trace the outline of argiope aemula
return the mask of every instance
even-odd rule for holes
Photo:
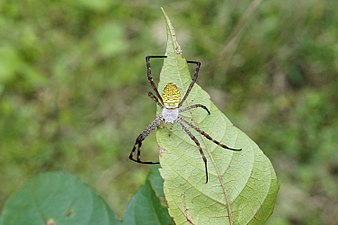
[[[157,117],[150,125],[139,134],[129,156],[129,159],[138,163],[145,164],[159,164],[159,162],[141,161],[140,157],[141,153],[140,149],[143,141],[147,136],[159,126],[163,122],[172,126],[174,123],[178,123],[184,131],[197,146],[199,150],[201,156],[204,162],[206,175],[206,183],[208,183],[208,179],[207,160],[204,153],[198,140],[190,131],[188,127],[192,128],[199,133],[205,137],[219,146],[225,149],[235,151],[239,151],[243,150],[229,147],[212,138],[211,136],[193,124],[192,122],[188,121],[180,115],[180,113],[191,109],[198,108],[203,108],[210,116],[210,112],[207,107],[201,104],[194,104],[183,108],[181,107],[184,102],[188,96],[195,83],[196,83],[201,65],[201,63],[196,61],[187,61],[187,63],[193,64],[197,65],[191,82],[185,94],[182,99],[180,92],[177,87],[174,83],[168,83],[164,88],[162,96],[160,95],[152,77],[150,61],[151,58],[165,58],[168,56],[146,56],[147,77],[152,87],[155,92],[155,96],[152,92],[148,92],[148,96],[157,103],[157,104],[162,110],[162,114]],[[137,150],[136,160],[134,157],[134,153]]]

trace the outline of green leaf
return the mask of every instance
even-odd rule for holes
[[[201,109],[194,109],[184,113],[184,117],[213,137],[230,147],[241,148],[241,152],[235,152],[221,148],[192,130],[191,132],[197,137],[208,160],[209,182],[205,184],[205,174],[204,163],[196,145],[176,123],[173,128],[173,134],[169,137],[167,129],[158,129],[156,136],[160,149],[160,163],[162,167],[160,171],[164,181],[164,192],[169,208],[169,212],[176,224],[185,224],[189,222],[193,224],[236,224],[240,225],[249,224],[264,224],[273,210],[279,186],[275,172],[269,160],[255,143],[245,134],[233,125],[230,121],[210,100],[210,96],[199,86],[195,84],[189,96],[183,106],[199,103],[209,108],[211,116]],[[168,82],[173,82],[179,87],[182,96],[192,80],[186,60],[182,55],[182,50],[177,41],[174,29],[166,14],[162,9],[166,21],[168,38],[167,42],[166,57],[160,76],[159,89],[160,93]]]
[[[93,224],[108,225],[118,224],[114,214],[109,207],[92,189],[75,177],[66,173],[60,172],[50,172],[39,175],[28,182],[17,192],[9,198],[2,213],[2,223],[8,225],[16,225],[20,224],[31,225],[44,225],[49,224],[70,225],[74,224],[81,225]]]
[[[154,165],[150,170],[148,175],[148,179],[152,188],[155,192],[155,193],[158,198],[163,198],[164,200],[163,183],[163,179],[160,174],[159,171],[160,166],[158,165]]]
[[[156,195],[155,190],[159,191],[159,187],[161,187],[162,180],[157,177],[159,177],[158,170],[159,166],[154,166],[149,174],[148,178],[146,182],[133,197],[128,206],[126,211],[124,215],[124,220],[119,224],[124,225],[168,225],[172,223],[171,217],[169,216],[167,208],[162,206],[160,200]]]

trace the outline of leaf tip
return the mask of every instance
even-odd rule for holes
[[[171,48],[173,48],[175,53],[178,54],[182,55],[183,51],[178,42],[177,39],[175,30],[172,24],[163,7],[161,7],[161,10],[165,19],[167,30],[167,38],[168,40],[167,53],[172,51],[168,51],[169,45],[170,42],[172,44]]]

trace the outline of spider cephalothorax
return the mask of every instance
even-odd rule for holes
[[[134,146],[129,156],[130,159],[138,163],[147,164],[158,164],[158,162],[141,161],[140,157],[141,153],[140,149],[142,144],[142,141],[163,122],[170,124],[178,123],[184,131],[197,146],[204,162],[206,175],[206,184],[208,180],[207,160],[202,149],[198,140],[190,131],[188,127],[192,128],[199,133],[222,148],[234,151],[242,151],[239,149],[231,148],[225,145],[214,139],[209,135],[189,121],[180,115],[180,113],[194,108],[203,108],[209,115],[210,113],[207,107],[201,104],[195,104],[182,108],[181,107],[183,103],[186,99],[190,92],[197,79],[201,64],[200,62],[194,61],[186,61],[189,63],[196,64],[196,69],[191,82],[185,94],[181,100],[181,95],[179,90],[174,83],[168,83],[164,88],[162,96],[160,95],[154,82],[151,73],[150,58],[166,58],[166,56],[146,56],[147,73],[147,77],[152,87],[155,92],[155,96],[152,92],[148,92],[148,96],[154,100],[161,108],[162,112],[137,138]],[[137,150],[136,160],[134,157],[134,153]]]

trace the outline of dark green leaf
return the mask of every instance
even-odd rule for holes
[[[155,193],[158,198],[164,198],[163,187],[163,179],[160,174],[159,171],[160,168],[162,168],[158,165],[156,165],[152,167],[149,172],[148,179],[152,188],[155,192]]]
[[[124,215],[124,220],[119,224],[124,225],[166,225],[171,224],[171,219],[166,208],[162,206],[160,201],[156,195],[149,181],[147,181],[139,190],[134,196],[130,202],[126,211]]]
[[[75,177],[63,172],[52,172],[39,175],[24,185],[18,192],[11,196],[5,205],[2,218],[3,224],[10,225],[16,225],[20,224],[31,225],[44,225],[48,224],[65,225],[89,225],[93,224],[108,225],[112,225],[117,223],[115,216],[109,207],[92,189]]]

